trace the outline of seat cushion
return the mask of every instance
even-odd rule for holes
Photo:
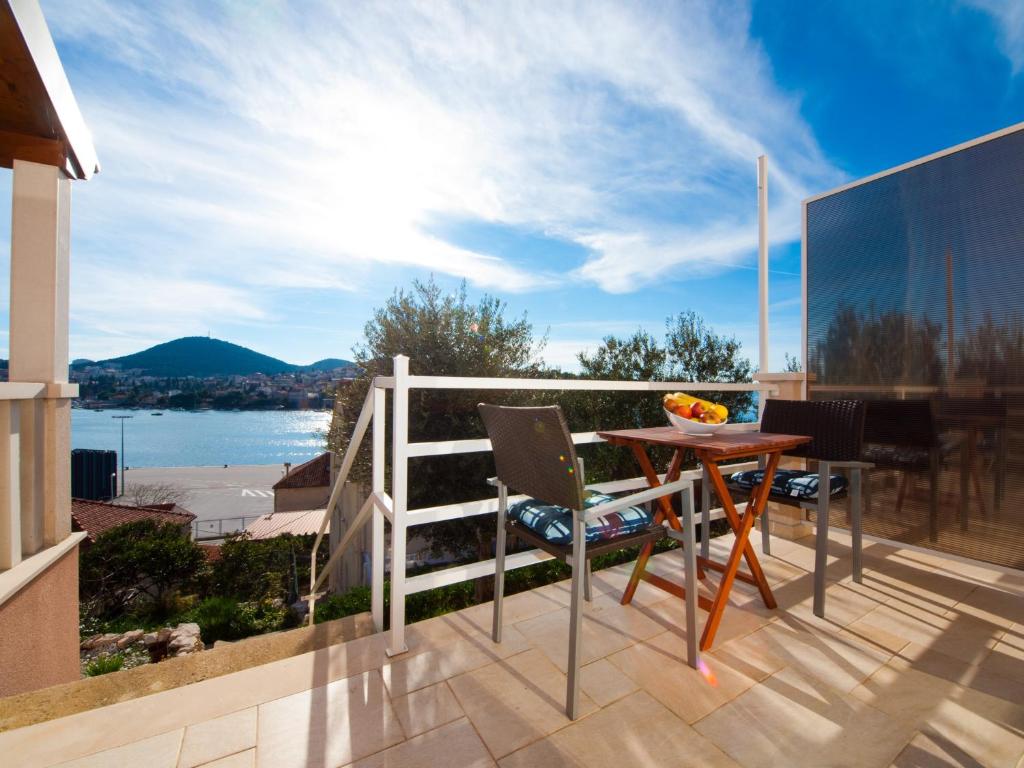
[[[550,543],[558,545],[572,545],[572,511],[567,508],[548,504],[536,499],[527,499],[509,506],[508,519],[524,526]],[[653,524],[653,516],[641,507],[632,506],[586,522],[586,542],[605,541],[641,531]],[[584,500],[585,511],[600,504],[612,501],[613,497],[598,493],[589,493]]]
[[[818,474],[799,470],[776,470],[772,482],[771,495],[790,497],[800,499],[817,499],[819,479]],[[764,470],[750,470],[732,474],[730,478],[730,484],[749,491],[760,484],[764,477]],[[849,484],[847,478],[841,475],[831,475],[830,480],[830,495],[837,496],[844,492]]]

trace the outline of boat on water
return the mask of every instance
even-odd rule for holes
[[[161,412],[151,412],[151,415],[154,416],[161,416],[164,414]]]

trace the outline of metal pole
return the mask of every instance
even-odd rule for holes
[[[125,488],[125,461],[124,424],[125,420],[133,418],[133,415],[121,415],[119,416],[112,416],[113,419],[120,420],[121,428],[121,477],[120,492],[119,496],[123,496]]]
[[[769,372],[769,336],[768,325],[769,321],[768,308],[769,295],[768,290],[768,157],[762,154],[758,159],[758,267],[759,291],[759,372]]]

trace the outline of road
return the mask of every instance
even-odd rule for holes
[[[129,468],[126,473],[126,485],[165,484],[181,489],[186,497],[182,505],[197,516],[197,521],[227,518],[255,517],[273,511],[273,486],[283,475],[284,469],[281,464],[217,467]],[[224,531],[241,528],[241,519],[229,523],[225,520]]]

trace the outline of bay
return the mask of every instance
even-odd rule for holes
[[[162,411],[159,417],[149,411],[113,409],[98,411],[72,408],[71,442],[73,448],[113,450],[118,452],[120,464],[121,421],[113,416],[132,416],[124,421],[125,464],[130,467],[171,467],[300,463],[314,457],[325,450],[325,433],[330,423],[331,413],[323,411]]]

